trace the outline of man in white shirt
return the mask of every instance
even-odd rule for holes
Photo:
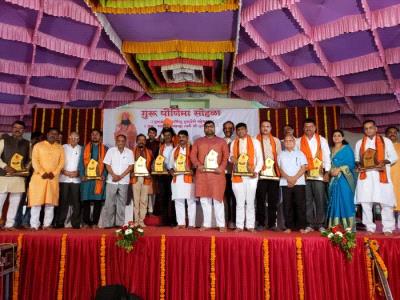
[[[230,156],[230,161],[234,164],[234,168],[233,172],[236,172],[235,167],[238,163],[239,157],[242,154],[247,154],[248,158],[248,171],[253,174],[250,176],[232,176],[232,188],[236,198],[236,231],[243,231],[244,225],[248,231],[254,231],[255,225],[255,197],[258,179],[258,175],[262,168],[263,164],[263,159],[260,142],[247,134],[247,125],[243,123],[238,123],[236,126],[236,132],[237,138],[231,143]]]
[[[228,224],[228,228],[233,229],[235,228],[236,216],[236,199],[232,189],[232,183],[231,179],[232,175],[232,163],[228,162],[226,170],[226,184],[224,196],[225,207],[226,211],[225,215],[227,224]],[[233,135],[234,131],[234,123],[231,121],[226,121],[223,125],[224,139],[227,144],[229,149],[234,139]]]
[[[132,150],[125,147],[127,139],[125,135],[118,135],[116,138],[116,147],[113,147],[108,150],[104,159],[104,163],[108,172],[106,188],[106,200],[101,215],[101,227],[108,228],[115,226],[123,226],[125,219],[125,207],[127,200],[128,192],[128,188],[130,180],[130,173],[134,164],[134,158]]]
[[[395,227],[395,221],[393,211],[396,202],[391,176],[391,165],[395,163],[398,158],[392,142],[387,138],[377,134],[377,128],[374,120],[368,120],[363,123],[363,127],[365,135],[363,139],[357,142],[355,148],[355,160],[358,167],[359,173],[356,189],[356,202],[362,205],[362,223],[367,226],[367,231],[371,233],[375,232],[376,226],[373,222],[372,208],[374,203],[380,204],[383,228],[384,235],[390,235]],[[361,169],[364,153],[369,149],[375,149],[375,160],[379,164],[374,168],[366,171]]]
[[[68,138],[69,143],[63,145],[64,151],[64,167],[61,173],[59,181],[60,181],[60,201],[59,206],[56,211],[55,226],[57,228],[63,228],[70,206],[72,206],[71,224],[73,228],[79,229],[81,221],[80,206],[80,180],[78,166],[81,153],[81,146],[78,145],[79,139],[79,135],[75,132],[71,132]]]
[[[172,200],[175,204],[177,228],[181,229],[186,227],[185,200],[187,201],[188,211],[188,228],[195,228],[196,206],[194,191],[193,175],[192,173],[186,174],[179,174],[178,166],[179,162],[183,165],[184,163],[185,171],[192,172],[192,165],[190,159],[190,155],[191,147],[188,141],[188,133],[185,129],[178,132],[179,145],[173,149],[172,153],[170,156],[169,167],[173,176],[173,179],[171,184],[172,196]],[[181,157],[185,157],[184,162],[178,158]]]
[[[324,230],[324,226],[326,221],[326,209],[327,205],[326,184],[329,180],[329,172],[331,168],[330,149],[327,140],[316,132],[316,122],[312,119],[305,119],[303,128],[304,132],[302,137],[297,139],[297,149],[303,152],[307,160],[307,164],[308,172],[313,169],[315,169],[314,164],[316,158],[323,163],[322,164],[319,169],[321,175],[321,179],[315,180],[316,179],[306,181],[306,212],[308,225],[306,229],[311,232],[315,229]]]
[[[296,139],[291,135],[287,135],[284,139],[285,150],[278,156],[278,162],[281,174],[280,185],[282,187],[283,209],[287,228],[284,232],[289,233],[293,230],[299,230],[303,233],[306,233],[305,227],[307,226],[306,217],[305,185],[305,179],[304,174],[307,168],[307,161],[305,155],[300,151],[295,149]]]

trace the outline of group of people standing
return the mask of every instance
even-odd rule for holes
[[[102,142],[102,131],[93,128],[88,145],[80,146],[78,133],[71,132],[65,145],[59,144],[59,130],[52,128],[48,129],[45,140],[35,143],[27,141],[22,136],[26,125],[20,121],[13,122],[11,135],[4,135],[0,142],[0,211],[9,195],[9,204],[5,228],[12,229],[17,225],[16,218],[27,200],[25,215],[30,214],[30,229],[63,228],[69,221],[73,228],[96,227],[108,228],[123,225],[125,221],[125,208],[133,197],[134,219],[137,225],[144,227],[146,214],[161,215],[162,224],[179,228],[195,228],[197,204],[199,200],[203,217],[200,231],[215,227],[224,232],[227,227],[237,231],[272,230],[299,231],[306,233],[340,224],[347,228],[355,229],[356,204],[362,204],[362,220],[368,232],[375,232],[376,228],[373,217],[374,204],[379,204],[381,213],[384,234],[391,234],[395,228],[395,218],[393,210],[400,194],[400,167],[396,163],[400,147],[397,143],[398,128],[388,127],[385,137],[377,133],[377,125],[371,120],[363,122],[364,136],[356,145],[354,152],[344,138],[344,134],[340,129],[333,132],[331,149],[326,138],[318,134],[315,121],[311,119],[305,119],[302,137],[294,138],[292,126],[287,125],[284,129],[284,139],[280,140],[271,134],[272,124],[268,121],[261,121],[259,134],[253,137],[248,134],[247,125],[243,123],[234,124],[230,121],[223,123],[224,138],[215,136],[215,125],[213,121],[204,122],[204,137],[198,138],[191,145],[188,132],[182,129],[176,134],[172,127],[172,121],[167,119],[159,136],[155,128],[149,128],[147,135],[139,134],[136,138],[136,145],[132,150],[127,145],[127,136],[116,133],[115,146],[108,149]],[[31,179],[26,180],[28,172]]]

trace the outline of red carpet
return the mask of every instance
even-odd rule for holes
[[[102,281],[102,274],[107,284],[122,284],[145,299],[160,299],[163,294],[169,300],[210,299],[254,300],[259,299],[298,299],[303,290],[305,299],[370,299],[367,271],[363,243],[364,234],[358,234],[358,243],[352,262],[347,262],[339,250],[331,246],[327,239],[315,233],[305,235],[268,232],[256,233],[220,233],[216,231],[200,232],[196,230],[178,230],[162,227],[146,227],[145,237],[141,238],[134,251],[128,254],[116,246],[113,230],[59,230],[32,232],[28,231],[0,232],[0,242],[17,242],[18,236],[22,237],[19,275],[13,283],[18,285],[17,299],[47,300],[60,299],[94,299],[95,291]],[[385,237],[381,235],[369,236],[369,238],[376,238],[381,246],[381,254],[388,268],[390,285],[395,299],[400,299],[400,236]],[[64,269],[60,269],[62,237],[66,233],[66,245]],[[105,252],[103,268],[101,262],[101,236],[105,234]],[[162,246],[162,235],[165,235],[165,260],[161,260]],[[215,253],[215,273],[211,271],[211,253]],[[301,237],[301,249],[296,248],[296,237]],[[211,250],[212,236],[215,236],[215,251]],[[165,277],[161,276],[161,265],[165,266]],[[215,299],[212,279],[215,275]],[[303,271],[298,263],[298,258],[303,266]]]

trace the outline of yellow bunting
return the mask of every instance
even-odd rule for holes
[[[299,298],[300,300],[304,300],[304,276],[303,272],[304,266],[303,267],[302,248],[302,241],[301,237],[296,237],[296,243],[297,263],[297,272],[298,282],[299,294]]]
[[[78,134],[79,130],[79,121],[80,109],[77,109],[77,114],[76,125],[76,129],[75,129]]]
[[[372,262],[368,252],[368,247],[366,247],[365,253],[365,257],[367,272],[368,281],[369,293],[370,299],[372,300],[375,298],[374,295],[373,273],[372,268]],[[364,237],[364,243],[368,243],[369,239],[366,237]]]
[[[286,123],[284,124],[289,124],[289,112],[287,108],[285,110],[285,121]]]
[[[194,53],[205,52],[209,53],[230,52],[235,52],[234,41],[229,40],[223,41],[201,41],[179,40],[166,40],[168,41],[151,42],[124,41],[122,47],[122,51],[128,53],[158,53],[178,51],[179,52],[189,52]]]
[[[270,121],[270,110],[268,110],[267,113],[267,120]]]
[[[316,105],[314,111],[315,118],[316,128],[317,128],[317,132],[320,132],[319,128],[318,115],[318,108]]]
[[[42,111],[42,117],[41,128],[41,132],[44,133],[45,117],[46,113],[46,109],[43,108]]]
[[[279,125],[278,114],[278,110],[275,110],[275,121],[276,133],[276,137],[280,138],[279,137]]]
[[[338,129],[337,124],[336,108],[336,107],[337,106],[333,106],[334,121],[334,129]]]
[[[298,107],[295,107],[295,123],[296,137],[298,137],[299,131],[298,116]]]
[[[305,107],[305,113],[307,119],[309,116],[308,107]]]
[[[102,234],[101,237],[100,256],[100,272],[101,286],[105,286],[106,284],[106,234]]]
[[[68,136],[69,136],[71,131],[72,117],[72,109],[69,109],[69,113],[68,126]]]
[[[33,124],[32,129],[33,127],[32,131],[36,131],[37,119],[37,107],[35,107],[34,110]]]
[[[216,251],[215,236],[211,236],[211,242],[210,265],[210,298],[211,300],[215,300],[216,298],[216,280],[215,267]]]
[[[67,234],[63,234],[61,240],[61,246],[60,265],[59,274],[58,283],[57,300],[62,300],[63,298],[63,292],[64,280],[65,270],[66,250],[66,246]]]
[[[264,284],[265,300],[269,300],[270,298],[270,277],[269,270],[270,272],[269,265],[269,244],[268,239],[264,239],[263,242],[264,262]]]
[[[89,109],[85,109],[85,117],[84,132],[84,145],[86,145],[87,133],[88,117]]]
[[[323,107],[324,119],[324,124],[325,138],[328,138],[328,128],[327,115],[326,106]]]
[[[103,124],[104,114],[102,109],[101,113],[101,117],[100,128],[102,129],[103,128]]]
[[[53,127],[54,125],[54,118],[55,110],[53,109],[51,109],[51,114],[50,123],[50,127]]]
[[[95,125],[95,119],[96,111],[93,107],[92,112],[92,127],[90,128],[94,129]]]
[[[160,300],[164,300],[165,298],[166,289],[165,288],[165,283],[166,263],[166,236],[164,235],[161,236],[160,255]]]
[[[19,234],[17,238],[17,245],[16,264],[16,269],[14,273],[13,274],[13,292],[12,299],[14,300],[18,300],[19,298],[19,286],[21,259],[22,246],[23,234]]]
[[[63,127],[64,115],[64,108],[61,108],[60,124],[60,128],[59,128],[61,132],[63,131]]]

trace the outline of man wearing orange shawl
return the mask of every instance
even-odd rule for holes
[[[98,129],[93,129],[91,132],[91,141],[83,148],[79,165],[79,174],[81,178],[81,192],[82,210],[83,222],[85,223],[84,227],[92,226],[97,227],[99,220],[103,203],[105,199],[105,180],[107,176],[107,172],[103,162],[107,149],[101,142],[102,136],[102,132]],[[98,162],[98,170],[101,180],[88,180],[86,171],[88,163],[92,158]],[[93,205],[93,213],[91,217],[91,205]]]
[[[260,143],[257,139],[253,138],[247,134],[247,125],[243,123],[238,123],[236,126],[236,132],[237,138],[231,143],[230,160],[234,165],[236,165],[241,154],[248,154],[248,171],[254,175],[250,176],[232,176],[232,188],[236,198],[236,231],[243,231],[244,227],[250,231],[254,231],[255,227],[255,198],[258,179],[258,175],[262,168],[263,164],[263,157]]]
[[[376,123],[372,120],[365,120],[363,126],[365,136],[355,144],[355,162],[359,166],[363,159],[363,154],[368,148],[376,150],[376,161],[378,164],[378,168],[365,171],[360,170],[356,188],[356,202],[362,205],[362,223],[367,226],[367,231],[373,233],[376,229],[376,225],[373,221],[373,215],[372,211],[374,203],[380,204],[383,228],[384,234],[391,234],[395,226],[395,221],[393,211],[395,204],[395,196],[391,176],[391,164],[395,163],[398,158],[392,142],[387,138],[377,134],[377,128]]]
[[[268,228],[271,229],[275,228],[277,216],[277,207],[279,200],[279,180],[274,180],[262,179],[260,178],[257,185],[256,198],[256,203],[257,207],[256,210],[257,230],[261,230],[265,229],[265,219],[266,201],[268,201]],[[280,140],[271,134],[272,126],[270,121],[262,121],[260,128],[260,133],[257,137],[257,139],[260,143],[263,157],[263,168],[265,168],[265,160],[269,157],[275,162],[274,167],[276,176],[280,178],[280,174],[277,157],[281,152],[281,144]]]
[[[306,216],[308,225],[306,229],[307,232],[313,231],[313,229],[319,229],[320,231],[324,230],[324,226],[326,221],[327,195],[326,194],[326,184],[329,179],[329,172],[331,168],[330,149],[327,140],[316,132],[316,122],[312,119],[305,119],[303,128],[304,132],[302,137],[297,140],[297,147],[306,157],[308,163],[307,166],[308,170],[314,169],[314,164],[313,159],[318,158],[322,163],[323,181],[315,180],[306,180]]]
[[[191,147],[188,142],[188,133],[185,129],[178,132],[179,145],[173,149],[172,153],[170,156],[169,167],[173,176],[173,179],[171,185],[172,195],[172,199],[175,203],[176,219],[178,229],[186,227],[185,212],[185,200],[187,201],[188,209],[188,228],[195,228],[196,206],[194,191],[193,174],[182,174],[178,175],[174,172],[177,170],[177,162],[179,155],[185,156],[186,170],[191,171],[192,167],[190,159],[190,153]]]
[[[398,184],[394,184],[394,191],[396,199],[395,213],[397,213],[397,227],[400,228],[400,163],[398,160],[391,168],[391,176],[392,182],[396,182]],[[386,137],[390,139],[393,143],[393,145],[398,157],[400,157],[400,144],[398,140],[398,132],[399,132],[397,127],[391,126],[386,129],[385,133]]]

